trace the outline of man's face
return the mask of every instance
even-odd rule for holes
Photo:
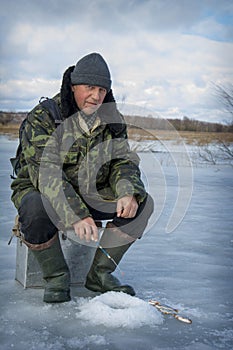
[[[107,90],[101,87],[96,86],[84,85],[75,85],[71,87],[73,92],[75,100],[78,107],[81,110],[86,114],[89,115],[94,113],[100,106],[102,104],[105,97],[107,93]]]

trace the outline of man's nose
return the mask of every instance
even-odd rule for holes
[[[92,98],[97,101],[99,101],[100,97],[100,93],[98,88],[96,89],[94,89],[92,93]]]

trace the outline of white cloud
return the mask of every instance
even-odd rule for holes
[[[84,2],[67,0],[65,7],[63,1],[44,1],[36,2],[16,0],[14,10],[15,16],[11,16],[12,2],[7,1],[3,2],[3,12],[5,16],[2,25],[4,30],[2,50],[1,79],[0,91],[1,95],[1,109],[30,109],[41,95],[53,96],[59,90],[63,71],[70,65],[75,64],[78,59],[89,52],[96,51],[101,53],[109,64],[112,75],[114,92],[119,99],[125,98],[127,102],[147,107],[164,115],[185,114],[191,117],[210,118],[223,118],[222,113],[216,113],[216,103],[211,96],[211,82],[225,84],[232,81],[233,39],[230,35],[232,27],[224,24],[223,17],[229,14],[230,2],[226,0],[222,1],[208,0],[191,2],[181,1],[132,1],[126,2],[122,0],[109,2],[105,0]],[[206,17],[208,10],[211,15]],[[221,20],[217,19],[218,12]]]
[[[0,93],[2,101],[2,108],[10,110],[10,111],[15,110],[24,110],[26,111],[32,108],[33,105],[39,102],[40,97],[45,96],[45,97],[49,96],[50,97],[54,96],[57,92],[60,85],[60,81],[52,80],[48,80],[37,78],[38,79],[24,80],[10,80],[5,83],[0,85]]]

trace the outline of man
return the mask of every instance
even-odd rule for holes
[[[79,239],[84,242],[99,241],[97,221],[110,220],[107,224],[100,242],[117,265],[134,240],[141,237],[153,210],[153,201],[146,192],[140,177],[139,162],[138,156],[129,150],[126,128],[123,118],[117,109],[111,88],[111,79],[108,67],[102,56],[97,53],[91,53],[79,60],[76,66],[69,67],[64,74],[60,93],[54,97],[61,112],[64,123],[61,126],[62,132],[58,132],[48,110],[38,105],[29,114],[22,137],[22,152],[20,162],[21,167],[17,177],[12,184],[13,193],[12,199],[19,213],[19,220],[26,244],[33,252],[41,267],[45,283],[44,301],[49,303],[70,301],[70,278],[69,269],[64,258],[57,233],[59,228],[73,228]],[[112,274],[116,266],[98,247],[85,284],[86,288],[103,293],[107,291],[121,291],[135,296],[135,290],[130,285],[123,285]]]

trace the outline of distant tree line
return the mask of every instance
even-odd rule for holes
[[[13,124],[20,124],[25,117],[26,117],[27,113],[21,112],[6,112],[0,111],[0,124],[4,125]]]
[[[233,82],[228,84],[224,85],[213,84],[213,88],[216,98],[219,102],[219,106],[225,111],[228,116],[227,120],[224,124],[220,123],[215,123],[205,122],[193,119],[186,116],[180,119],[179,118],[173,119],[151,118],[153,117],[126,116],[126,120],[129,124],[146,129],[166,130],[175,128],[177,131],[210,132],[233,132]]]
[[[178,131],[182,131],[205,132],[233,132],[233,125],[226,125],[219,123],[214,123],[206,122],[188,118],[189,117],[185,116],[181,119],[174,119],[168,118],[170,119],[156,118],[151,117],[131,116],[125,116],[126,121],[131,127],[136,126],[144,129],[161,130],[170,130],[175,129]]]
[[[181,119],[167,119],[150,117],[134,116],[130,116],[126,115],[125,119],[129,127],[138,127],[143,129],[160,130],[171,130],[175,129],[178,131],[206,132],[233,132],[233,124],[229,124],[227,125],[219,123],[214,123],[206,122],[188,118],[189,117],[185,116]],[[27,113],[7,112],[0,112],[0,124],[4,126],[4,125],[15,124],[20,124],[25,117],[26,117]]]
[[[233,82],[228,84],[223,86],[223,85],[214,84],[214,89],[216,97],[219,101],[220,106],[230,115],[230,120],[224,124],[218,123],[213,123],[196,120],[190,118],[186,116],[180,119],[171,119],[155,118],[151,116],[144,117],[140,116],[125,116],[126,121],[129,127],[137,127],[145,129],[162,130],[171,130],[175,128],[177,131],[210,132],[233,132]],[[20,124],[27,114],[28,113],[7,112],[0,111],[0,125],[16,124]],[[123,95],[122,99],[123,103],[127,97]]]

